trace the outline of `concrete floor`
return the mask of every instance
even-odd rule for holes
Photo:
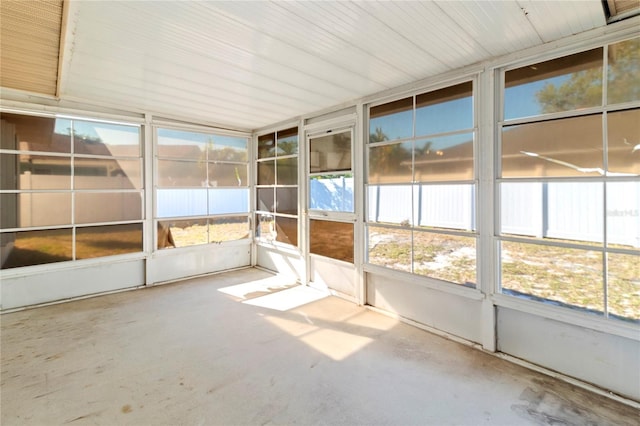
[[[131,292],[126,292],[2,315],[1,425],[19,424],[182,425],[242,425],[291,424],[364,425],[540,425],[639,425],[640,411],[454,342],[452,342],[340,299],[288,283],[260,270],[247,269]]]

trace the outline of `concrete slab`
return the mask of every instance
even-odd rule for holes
[[[109,295],[2,315],[1,320],[1,425],[97,424],[102,425],[250,425],[282,424],[377,425],[639,425],[638,410],[432,334],[337,298],[294,286],[293,282],[275,280],[269,273],[252,268],[146,289]]]

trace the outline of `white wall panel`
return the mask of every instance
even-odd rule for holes
[[[633,340],[564,323],[511,309],[498,307],[497,319],[498,350],[508,354],[596,385],[632,399],[640,400],[640,340]]]
[[[366,303],[428,326],[477,343],[482,343],[482,301],[432,289],[397,278],[393,278],[370,272],[366,274]]]
[[[357,277],[355,267],[351,264],[335,261],[331,259],[320,256],[310,255],[309,269],[311,270],[310,286],[321,289],[330,289],[355,298],[357,294]]]
[[[144,285],[144,260],[121,261],[107,261],[97,264],[93,263],[80,266],[75,264],[67,268],[54,268],[20,276],[8,275],[1,277],[2,309],[8,309],[56,301],[76,297],[134,287]]]
[[[306,281],[304,259],[299,253],[294,253],[276,248],[262,245],[258,245],[256,249],[256,257],[257,255],[256,265],[270,270],[286,276],[292,277],[301,282]]]
[[[157,283],[226,270],[250,265],[250,241],[240,243],[216,245],[212,244],[197,247],[181,249],[167,249],[156,253],[148,261],[148,276],[147,280],[149,284]]]

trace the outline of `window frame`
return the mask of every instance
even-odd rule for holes
[[[619,318],[609,315],[607,253],[640,256],[640,250],[615,247],[609,247],[607,239],[607,184],[622,182],[640,182],[640,174],[635,176],[623,176],[607,175],[608,165],[608,115],[616,112],[636,110],[640,108],[640,100],[608,104],[608,46],[639,38],[632,35],[626,37],[586,44],[566,50],[559,49],[540,55],[529,56],[524,60],[515,61],[495,68],[494,82],[495,114],[493,122],[494,132],[494,174],[493,178],[494,204],[494,229],[492,240],[495,276],[492,298],[497,305],[542,315],[575,324],[583,324],[591,328],[625,336],[636,327],[640,320]],[[593,244],[582,241],[577,242],[553,241],[543,237],[530,237],[502,232],[502,183],[572,183],[601,183],[603,188],[602,203],[602,242]],[[502,262],[501,245],[502,241],[537,245],[540,246],[583,250],[598,252],[602,258],[603,313],[593,313],[583,306],[558,306],[555,299],[532,300],[525,297],[504,293],[502,286]],[[601,122],[603,158],[602,163],[603,173],[598,176],[549,176],[527,177],[502,177],[502,130],[506,127],[515,125],[540,123],[588,116],[598,115]],[[576,108],[567,111],[537,114],[533,116],[505,119],[505,72],[561,58],[602,48],[602,93],[600,105],[581,109]]]
[[[479,72],[472,72],[436,85],[416,87],[414,90],[371,102],[365,105],[364,168],[364,211],[363,215],[364,225],[364,270],[391,276],[401,276],[405,280],[428,287],[476,299],[481,292],[480,273],[481,264],[480,251],[480,242],[481,232],[478,211],[480,193],[479,162],[480,127],[479,118]],[[388,229],[405,230],[411,231],[412,248],[414,239],[413,232],[419,232],[445,236],[450,235],[454,236],[471,237],[475,239],[475,282],[473,287],[429,276],[414,273],[414,264],[413,247],[411,257],[411,272],[409,272],[369,263],[369,227],[379,227]],[[472,185],[472,222],[475,226],[470,230],[424,226],[412,223],[407,227],[396,224],[371,222],[368,217],[370,202],[369,187],[404,185],[410,186],[413,195],[420,186],[431,185]],[[370,148],[392,144],[412,142],[412,166],[415,159],[415,143],[432,137],[436,138],[466,134],[471,132],[473,155],[473,177],[465,180],[424,180],[416,181],[413,167],[411,181],[402,183],[392,182],[373,183],[368,180],[370,169]],[[438,133],[416,135],[416,116],[417,100],[419,96],[451,88],[466,83],[471,83],[472,127]],[[403,138],[371,143],[369,139],[371,109],[376,107],[408,98],[412,96],[412,127],[411,136]],[[412,215],[415,215],[416,207],[412,196]]]
[[[255,203],[252,214],[255,225],[253,232],[255,244],[272,246],[287,250],[297,250],[301,244],[300,230],[301,202],[300,180],[301,158],[301,147],[300,127],[297,122],[287,126],[281,126],[273,130],[257,133],[253,139],[254,143],[251,151],[253,155],[254,184],[251,196]],[[278,217],[296,221],[296,244],[292,244],[279,240],[276,234],[272,238],[262,236],[262,217],[266,218],[275,226]],[[278,159],[295,159],[297,163],[296,173],[295,173],[297,184],[279,184],[278,179]],[[297,198],[296,206],[297,210],[295,214],[277,211],[276,205],[278,201],[277,197],[278,189],[295,189]],[[279,154],[278,144],[280,132],[286,134],[292,133],[296,128],[297,150],[292,154]],[[274,176],[273,183],[259,184],[259,164],[273,162],[273,168]],[[274,144],[273,154],[259,158],[259,138],[273,134]],[[260,190],[271,189],[273,200],[273,211],[260,208],[258,201],[258,194]]]
[[[244,241],[250,241],[252,233],[251,208],[251,195],[252,181],[250,176],[251,150],[251,136],[245,133],[225,131],[220,129],[194,126],[181,126],[168,123],[154,123],[148,126],[152,134],[153,156],[152,155],[153,183],[153,244],[151,251],[155,254],[165,254],[177,250],[183,252],[206,249],[214,244],[232,245]],[[159,161],[166,160],[197,164],[199,160],[160,155],[158,150],[161,130],[198,134],[213,137],[228,137],[246,140],[246,158],[244,162],[232,160],[209,159],[209,150],[205,150],[206,154],[205,163],[206,186],[180,186],[173,188],[177,190],[201,190],[205,194],[206,213],[202,214],[158,217],[158,190],[171,189],[159,186]],[[159,241],[159,234],[158,229],[162,222],[181,222],[190,221],[206,221],[207,230],[206,235],[207,242],[171,247],[158,247]],[[211,190],[239,189],[247,189],[246,212],[214,213],[208,213],[211,204],[210,195]],[[241,186],[231,186],[227,185],[217,186],[211,186],[208,178],[209,166],[216,163],[229,164],[243,164],[246,168],[246,184]],[[209,232],[210,220],[222,219],[229,218],[236,219],[245,218],[247,223],[247,237],[239,239],[224,241],[212,240]]]
[[[3,234],[35,231],[71,230],[71,259],[0,269],[1,275],[9,277],[22,274],[25,269],[29,271],[45,271],[50,269],[67,268],[71,265],[99,263],[109,259],[138,259],[144,257],[147,249],[145,236],[146,228],[145,199],[147,191],[145,177],[144,123],[133,120],[96,115],[71,115],[64,113],[46,113],[20,109],[0,108],[0,113],[26,117],[34,117],[54,120],[68,120],[70,125],[69,152],[51,152],[16,148],[12,149],[0,148],[0,154],[15,155],[18,162],[20,154],[39,155],[44,157],[69,159],[68,187],[62,188],[30,189],[0,189],[1,194],[70,194],[70,215],[66,223],[31,226],[20,226],[2,229]],[[82,122],[135,128],[137,133],[138,147],[136,155],[111,155],[76,153],[76,122]],[[126,188],[75,188],[76,176],[87,176],[82,174],[75,175],[76,159],[124,161],[136,161],[139,167],[138,187]],[[78,240],[76,231],[84,229],[128,225],[140,225],[140,250],[130,252],[78,258],[77,253]],[[140,208],[139,217],[134,219],[99,220],[83,221],[76,214],[76,196],[84,194],[137,194],[140,199]],[[19,166],[16,170],[17,177],[21,176]]]

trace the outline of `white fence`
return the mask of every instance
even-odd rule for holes
[[[516,182],[502,184],[500,188],[501,233],[540,237],[555,238],[579,241],[602,242],[605,228],[604,185],[599,182],[565,182],[529,183]],[[367,220],[371,222],[385,222],[468,230],[475,230],[475,189],[473,185],[454,184],[450,185],[399,185],[369,186]],[[640,182],[612,182],[606,185],[606,226],[608,243],[640,247]]]

